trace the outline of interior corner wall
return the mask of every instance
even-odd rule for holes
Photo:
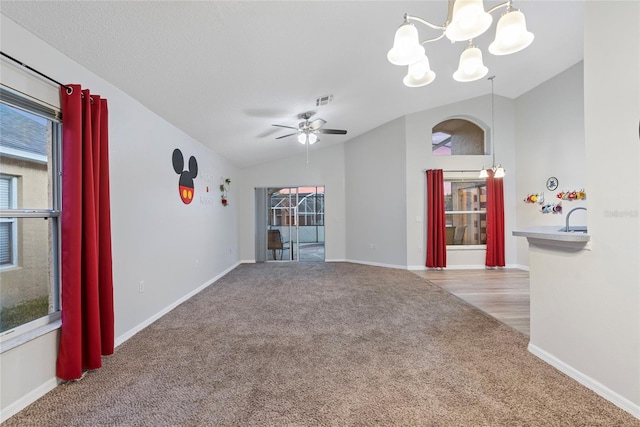
[[[241,257],[242,262],[255,262],[255,188],[324,185],[325,189],[325,261],[345,261],[345,216],[344,147],[342,143],[322,147],[322,141],[310,149],[308,160],[301,146],[292,138],[292,151],[299,154],[240,170],[239,191],[238,195]]]
[[[405,154],[406,150],[404,117],[388,123],[350,140],[345,145],[346,225],[346,254],[349,261],[400,268],[407,268],[406,249],[406,209]]]
[[[491,96],[487,95],[414,113],[406,117],[406,193],[407,207],[406,214],[407,232],[407,243],[406,250],[409,269],[423,269],[426,261],[426,194],[425,171],[429,169],[442,169],[446,172],[463,170],[479,172],[482,167],[492,167],[492,155],[476,156],[471,155],[439,156],[432,155],[431,142],[432,128],[439,122],[454,117],[463,117],[472,118],[491,128]],[[516,260],[516,242],[511,233],[515,226],[515,187],[516,183],[515,160],[514,100],[495,95],[495,160],[505,168],[506,174],[504,181],[505,237],[505,259],[508,267],[514,267]],[[484,268],[486,249],[447,248],[447,268]]]
[[[578,206],[586,206],[586,201],[561,201],[556,197],[558,192],[585,189],[588,197],[590,192],[586,185],[585,141],[584,124],[584,80],[583,71],[584,65],[582,61],[573,66],[522,95],[516,99],[516,165],[515,169],[517,197],[515,215],[517,229],[535,226],[564,226],[566,212]],[[540,203],[524,203],[525,196],[535,193],[543,194],[545,203],[562,203],[563,212],[559,214],[542,214]],[[526,239],[517,237],[517,265],[529,267],[529,247]],[[572,214],[572,225],[586,225],[587,214],[582,210]],[[559,185],[556,191],[549,191],[546,187],[546,182],[549,177],[557,177]]]
[[[1,14],[1,50],[59,81],[79,84],[108,99],[109,107],[112,237],[116,344],[123,341],[156,318],[236,265],[239,259],[238,206],[233,203],[237,191],[234,185],[239,173],[229,162],[153,113],[129,96],[53,48]],[[10,416],[56,385],[55,369],[57,330],[0,354],[0,386],[2,418]],[[181,149],[187,165],[190,155],[197,159],[199,170],[195,181],[195,198],[191,204],[184,204],[179,197],[178,176],[172,167],[172,153],[175,148]],[[221,177],[231,178],[230,206],[224,207],[220,204],[219,183]]]

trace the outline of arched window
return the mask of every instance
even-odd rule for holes
[[[486,130],[474,122],[470,120],[462,118],[452,118],[443,121],[435,125],[432,130],[432,154],[438,156],[461,155],[483,155],[488,154],[486,139]]]

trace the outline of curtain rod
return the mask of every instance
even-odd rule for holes
[[[15,58],[1,51],[0,50],[0,54],[27,69],[48,80],[58,85],[59,86],[63,87],[68,91],[72,91],[71,87],[63,84],[43,73],[18,60]]]
[[[478,173],[482,170],[481,169],[473,170],[455,170],[443,169],[443,172],[450,172],[469,173]],[[423,172],[425,172],[430,169],[423,169]]]

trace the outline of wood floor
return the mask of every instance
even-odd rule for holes
[[[492,270],[486,269],[484,270],[439,270],[413,271],[418,275],[485,312],[506,324],[528,336],[530,332],[529,277],[529,273],[523,270],[513,269]]]

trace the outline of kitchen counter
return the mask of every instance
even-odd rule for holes
[[[565,228],[561,225],[556,226],[542,226],[530,227],[519,230],[513,230],[511,235],[525,237],[531,242],[532,238],[538,241],[546,241],[550,244],[585,244],[590,241],[590,236],[585,232],[587,228],[577,228],[584,231],[572,231],[566,232],[561,230]]]

